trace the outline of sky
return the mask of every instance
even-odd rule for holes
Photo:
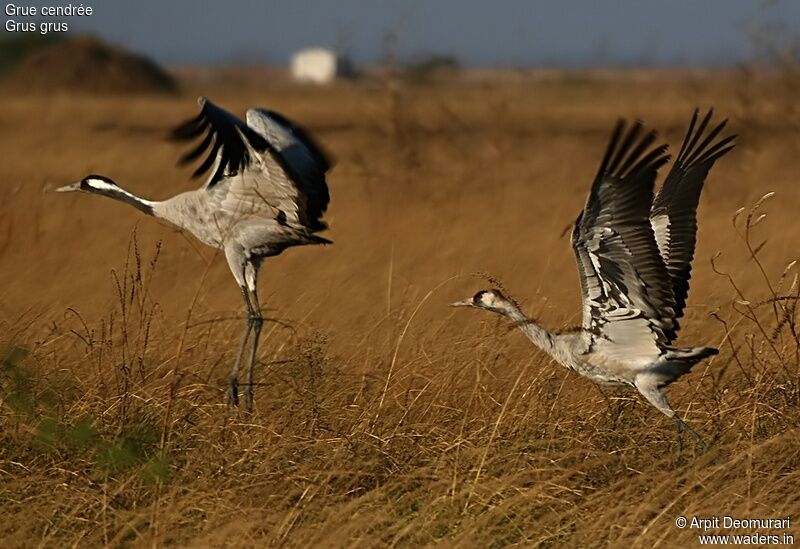
[[[756,50],[750,33],[755,30],[778,42],[789,40],[800,41],[800,0],[303,0],[169,0],[92,0],[83,4],[94,8],[93,16],[66,18],[71,31],[90,32],[168,64],[209,64],[233,62],[266,62],[285,65],[292,52],[312,44],[345,49],[356,64],[372,64],[386,57],[388,36],[394,36],[394,51],[401,60],[418,60],[430,55],[452,55],[465,65],[538,66],[576,67],[602,65],[725,65],[751,60]],[[41,1],[17,0],[16,5],[41,6]],[[69,3],[53,0],[47,5],[63,5]]]

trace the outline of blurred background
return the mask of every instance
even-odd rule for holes
[[[71,31],[90,33],[147,55],[162,63],[185,64],[255,63],[285,66],[294,52],[309,46],[325,46],[349,57],[356,66],[375,66],[392,56],[405,63],[433,56],[449,57],[465,67],[488,66],[510,68],[628,66],[724,66],[751,61],[765,54],[796,53],[796,35],[800,27],[800,5],[790,0],[726,0],[657,2],[569,0],[562,2],[511,0],[489,3],[473,0],[441,0],[434,3],[416,0],[386,1],[345,0],[334,3],[318,0],[300,2],[243,0],[222,3],[179,0],[167,3],[149,1],[132,4],[123,0],[108,0],[94,6],[93,16],[69,18]]]
[[[51,17],[24,16],[25,2],[6,10],[0,69],[7,71],[31,49],[75,35],[92,35],[117,47],[137,52],[169,67],[251,65],[277,68],[288,68],[298,52],[314,47],[329,51],[338,58],[338,74],[353,77],[396,65],[423,72],[438,69],[501,69],[505,70],[631,68],[728,68],[754,63],[786,63],[797,59],[800,5],[790,0],[726,0],[657,2],[568,0],[564,2],[506,0],[492,4],[476,0],[404,1],[399,2],[352,0],[331,3],[323,0],[263,2],[244,0],[222,3],[179,0],[167,3],[147,1],[134,4],[121,0],[109,0],[93,6],[91,16]],[[42,22],[67,23],[69,32],[42,32]],[[34,30],[23,25],[40,23]]]

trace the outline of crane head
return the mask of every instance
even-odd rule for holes
[[[456,307],[470,307],[483,309],[502,314],[507,312],[513,305],[511,301],[498,289],[482,290],[476,293],[473,297],[460,301],[452,303],[451,306]]]
[[[60,187],[54,190],[57,192],[73,192],[77,191],[92,192],[114,190],[119,188],[115,182],[109,178],[101,175],[88,175],[80,181],[72,184]]]

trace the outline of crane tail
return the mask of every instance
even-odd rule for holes
[[[692,347],[690,348],[673,348],[668,350],[665,355],[665,360],[678,360],[690,362],[694,364],[708,357],[716,355],[720,352],[718,349],[710,347]]]
[[[317,244],[326,245],[333,244],[333,241],[330,240],[316,235],[310,235],[311,244]]]
[[[657,362],[646,369],[646,373],[655,379],[659,387],[667,386],[688,372],[698,363],[704,359],[718,354],[720,350],[710,347],[699,347],[677,348],[670,347],[666,349]]]

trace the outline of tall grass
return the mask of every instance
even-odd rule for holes
[[[25,546],[35,538],[45,546],[182,544],[197,545],[417,545],[445,541],[453,545],[495,546],[600,543],[644,545],[694,543],[697,531],[679,530],[672,524],[678,515],[784,516],[798,510],[799,345],[797,331],[798,282],[793,262],[775,277],[758,259],[769,221],[763,212],[768,195],[734,217],[734,231],[762,280],[761,288],[742,289],[735,275],[724,271],[725,255],[714,257],[715,271],[731,289],[731,301],[712,315],[724,327],[723,352],[680,386],[690,422],[712,439],[711,451],[676,460],[672,425],[628,393],[611,396],[618,404],[609,408],[602,395],[532,353],[530,360],[514,363],[502,352],[505,333],[488,324],[481,333],[446,340],[444,324],[412,340],[405,337],[425,301],[398,314],[395,344],[371,351],[361,369],[361,357],[329,357],[325,332],[297,326],[280,352],[261,356],[257,413],[245,416],[222,406],[222,380],[230,359],[228,331],[203,329],[220,322],[200,324],[178,336],[160,326],[158,301],[148,287],[158,267],[160,245],[143,257],[134,232],[120,272],[112,272],[110,289],[118,305],[103,318],[87,319],[73,310],[46,342],[5,341],[0,387],[3,406],[0,505],[4,546]],[[174,377],[175,347],[180,336],[193,367]]]
[[[677,516],[785,517],[800,512],[798,289],[794,178],[785,168],[796,148],[788,122],[758,104],[746,116],[777,133],[744,130],[739,148],[714,169],[701,206],[699,244],[683,335],[688,343],[719,346],[722,351],[669,388],[671,402],[712,447],[706,454],[689,447],[679,460],[673,424],[629,390],[601,393],[594,384],[554,365],[498,317],[449,311],[445,304],[475,291],[470,272],[492,269],[530,311],[555,328],[577,319],[577,279],[567,242],[557,236],[581,206],[610,124],[621,113],[643,116],[676,140],[697,98],[685,99],[686,83],[603,83],[590,80],[560,88],[558,82],[414,89],[337,89],[337,103],[303,89],[274,90],[276,109],[308,111],[341,159],[332,177],[331,249],[286,253],[261,271],[266,322],[256,372],[256,411],[250,416],[224,406],[226,382],[244,320],[236,290],[222,258],[188,252],[185,240],[149,223],[124,240],[135,213],[117,218],[115,205],[79,196],[73,206],[24,189],[0,202],[14,235],[0,252],[0,346],[0,543],[3,547],[124,546],[478,546],[684,546],[697,543],[698,530],[676,528]],[[149,99],[130,103],[69,101],[51,113],[66,138],[98,150],[96,161],[135,181],[154,182],[143,194],[166,197],[162,175],[174,158],[144,132],[90,129],[116,112],[134,128],[146,116],[183,117],[183,101]],[[716,79],[707,79],[694,92],[721,98],[720,112],[739,104]],[[5,116],[27,121],[42,105],[15,98]],[[67,155],[51,159],[57,177],[89,168]],[[27,162],[7,167],[20,182],[44,176]],[[0,143],[22,158],[27,133]],[[33,235],[24,221],[30,211],[46,212]],[[246,89],[230,94],[243,104],[258,94]],[[766,180],[777,195],[758,200]],[[140,151],[154,162],[145,165],[129,151]]]

